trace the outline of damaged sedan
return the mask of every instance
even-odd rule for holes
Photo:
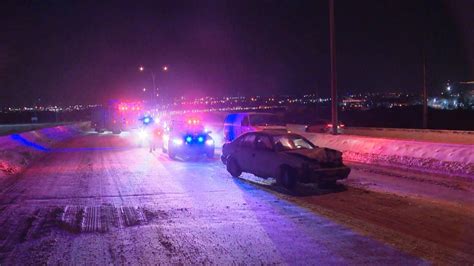
[[[261,132],[250,132],[242,135],[232,142],[224,144],[221,159],[226,166],[229,173],[234,177],[238,177],[244,172],[250,173],[263,178],[274,177],[278,184],[286,188],[291,189],[298,183],[317,183],[320,187],[334,185],[336,181],[347,178],[350,172],[350,168],[344,165],[342,159],[342,152],[335,150],[316,146],[301,135],[296,134],[267,131]]]

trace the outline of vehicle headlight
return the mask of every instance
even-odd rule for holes
[[[206,140],[206,145],[207,145],[211,146],[214,145],[214,140],[213,139],[210,139]]]
[[[144,131],[139,131],[138,136],[140,139],[147,139],[148,137],[148,132]]]
[[[179,138],[175,138],[174,140],[173,138],[173,144],[179,146],[183,144],[183,140]]]

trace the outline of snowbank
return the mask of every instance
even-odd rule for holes
[[[0,137],[0,180],[7,176],[19,173],[34,159],[43,154],[49,152],[54,145],[69,138],[81,133],[83,129],[87,128],[89,124],[86,122],[84,123],[80,123],[68,125],[58,126],[50,128],[44,128],[32,131],[25,132],[17,134],[13,134]]]
[[[421,141],[460,144],[474,144],[474,131],[445,130],[425,129],[414,129],[392,128],[382,128],[360,127],[346,127],[344,130],[344,134],[349,135],[372,137],[379,137],[393,139],[397,139]]]
[[[342,151],[344,159],[350,161],[382,165],[389,165],[426,171],[465,176],[474,178],[474,145],[462,144],[449,144],[429,142],[412,141],[382,138],[376,138],[347,135],[339,135],[335,136],[330,134],[304,133],[299,132],[318,146],[328,147]]]

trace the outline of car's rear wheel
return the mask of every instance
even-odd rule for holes
[[[281,167],[281,168],[278,175],[276,179],[278,185],[282,186],[288,189],[293,189],[297,183],[292,170],[288,167]]]
[[[228,172],[234,177],[236,178],[240,176],[242,173],[242,171],[236,160],[232,158],[230,158],[227,163],[226,167]]]

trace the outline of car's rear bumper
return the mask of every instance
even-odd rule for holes
[[[187,155],[192,156],[204,154],[214,151],[214,146],[209,146],[202,144],[204,145],[190,145],[176,146],[172,147],[173,150],[175,154],[180,155]]]
[[[303,183],[312,183],[329,182],[343,179],[347,178],[350,173],[351,169],[345,165],[340,167],[332,168],[310,169],[303,169],[299,175],[299,181]]]

